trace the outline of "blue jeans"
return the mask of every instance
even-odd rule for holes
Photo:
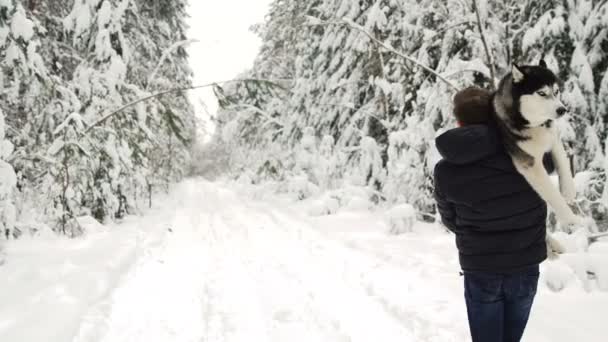
[[[539,274],[539,265],[511,274],[502,274],[479,272],[464,272],[465,296],[470,329],[473,342],[519,342],[526,326],[537,289]]]

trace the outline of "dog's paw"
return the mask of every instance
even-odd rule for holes
[[[562,254],[566,252],[566,248],[559,241],[550,235],[548,233],[546,237],[547,253],[548,259],[553,260],[554,260],[558,258],[560,254]]]
[[[573,180],[561,181],[560,179],[560,191],[564,198],[568,203],[574,202],[576,198],[576,190],[575,185]]]
[[[580,216],[573,214],[569,215],[560,217],[558,214],[558,222],[562,224],[564,226],[582,226],[586,224],[586,219]]]
[[[549,246],[547,246],[547,259],[553,261],[559,259],[559,254],[552,250],[551,250]]]

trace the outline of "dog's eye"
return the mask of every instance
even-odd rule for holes
[[[542,97],[547,97],[547,93],[546,93],[542,91],[539,91],[536,93]]]

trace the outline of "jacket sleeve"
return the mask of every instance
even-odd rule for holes
[[[456,214],[452,204],[448,202],[445,196],[442,192],[437,181],[437,177],[435,177],[434,197],[436,201],[438,211],[441,217],[442,223],[451,231],[455,233],[460,231],[455,222],[456,218]]]

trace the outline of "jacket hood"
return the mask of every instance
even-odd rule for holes
[[[498,153],[502,148],[499,139],[499,133],[495,127],[488,125],[469,125],[467,126],[453,129],[446,132],[436,138],[436,146],[443,159],[453,164],[468,164],[473,163]]]

